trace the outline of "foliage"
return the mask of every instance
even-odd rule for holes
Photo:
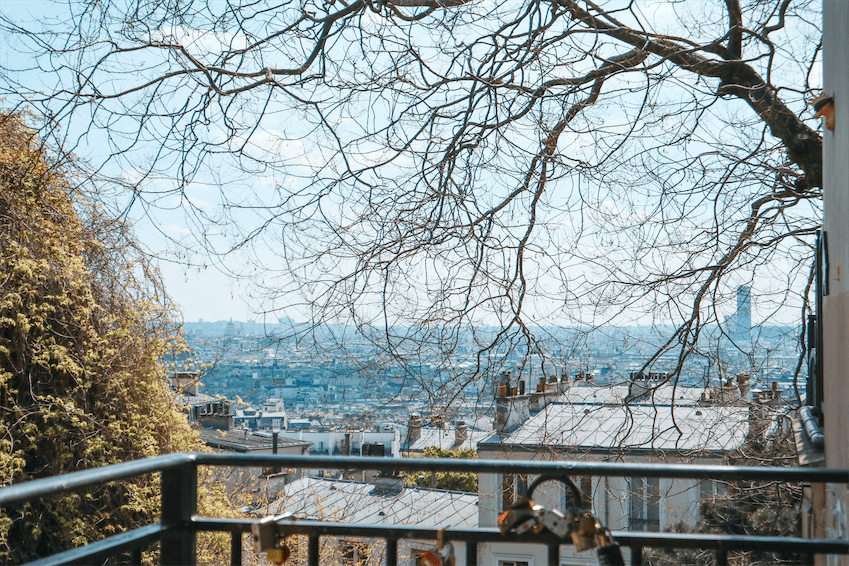
[[[652,339],[626,335],[645,371],[696,372],[694,358],[717,371],[716,336],[733,336],[736,288],[751,284],[760,316],[783,324],[805,307],[813,243],[821,208],[822,140],[807,101],[820,91],[820,0],[737,0],[640,2],[569,0],[311,0],[271,3],[139,0],[130,4],[73,0],[56,7],[56,19],[0,17],[0,29],[12,49],[26,56],[4,59],[0,94],[36,108],[73,143],[95,150],[101,170],[134,171],[123,200],[171,223],[177,202],[192,236],[176,242],[175,260],[199,252],[256,281],[257,311],[306,321],[290,330],[300,345],[325,343],[315,330],[338,323],[332,334],[375,368],[398,362],[433,400],[452,399],[518,363],[522,372],[557,374],[565,356],[579,357],[586,331],[609,326],[654,325]],[[429,356],[441,379],[427,379],[418,369]],[[56,82],[46,87],[32,76],[33,67]],[[453,363],[460,352],[467,352],[469,364]]]
[[[149,267],[135,254],[126,227],[86,199],[78,184],[81,174],[79,164],[51,149],[29,128],[21,114],[0,113],[0,486],[171,452],[199,450],[201,444],[176,406],[166,381],[162,356],[179,343],[165,308],[158,304],[161,291]],[[155,521],[159,512],[158,477],[148,476],[6,508],[0,516],[0,561],[11,564],[23,562]],[[202,506],[210,506],[216,497],[204,496]]]
[[[478,483],[478,475],[470,472],[459,472],[449,471],[447,472],[435,472],[435,488],[442,489],[477,493]],[[448,450],[437,447],[425,447],[422,457],[429,458],[454,458],[477,459],[477,452],[472,449],[458,449]],[[433,472],[422,471],[409,473],[405,478],[405,485],[410,486],[418,486],[421,478],[421,485],[429,487],[434,485]]]

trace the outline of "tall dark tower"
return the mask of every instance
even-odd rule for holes
[[[739,286],[737,289],[737,308],[735,324],[736,328],[736,333],[740,340],[748,342],[751,338],[751,286]]]

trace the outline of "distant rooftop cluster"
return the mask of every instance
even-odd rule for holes
[[[306,412],[290,410],[285,399],[270,397],[256,407],[241,405],[235,410],[224,400],[196,394],[191,375],[175,377],[175,387],[190,387],[179,400],[189,405],[204,441],[214,450],[245,452],[371,457],[416,457],[431,453],[427,449],[472,450],[482,459],[537,459],[718,464],[753,438],[770,439],[786,431],[788,404],[777,384],[759,388],[749,374],[741,373],[709,387],[671,383],[666,372],[631,373],[629,383],[614,385],[598,382],[593,374],[582,370],[573,375],[563,374],[529,384],[528,376],[505,371],[492,386],[490,404],[459,404],[453,418],[427,413],[423,404],[392,402],[378,412],[372,404],[364,403],[358,419],[342,419],[327,406]],[[525,495],[530,479],[520,474],[479,474],[477,493],[436,489],[437,473],[412,479],[385,473],[351,473],[345,469],[263,469],[248,479],[253,496],[244,511],[254,514],[293,514],[298,518],[389,525],[413,524],[462,528],[495,525],[496,517]],[[584,501],[612,529],[662,531],[676,524],[694,525],[700,514],[700,502],[721,492],[720,484],[678,479],[573,477]],[[525,549],[512,543],[493,543],[484,550],[502,561],[530,561]],[[545,487],[534,500],[559,509],[571,503],[562,488]],[[370,552],[368,544],[339,540],[340,552],[347,556]],[[426,549],[410,542],[406,551],[413,555]],[[563,556],[572,562],[581,564],[582,556]],[[229,480],[234,489],[246,482]],[[350,404],[345,411],[356,411],[357,404]]]

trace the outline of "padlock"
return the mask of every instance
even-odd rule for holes
[[[291,555],[291,552],[288,546],[284,543],[281,548],[279,547],[267,550],[266,555],[266,560],[275,564],[279,565],[284,563],[288,560]]]
[[[259,553],[263,553],[276,547],[277,543],[277,537],[276,520],[274,516],[269,516],[262,519],[257,523],[252,524],[251,528],[252,534],[252,543],[254,552]]]
[[[603,528],[597,533],[596,540],[599,546],[597,552],[596,550],[599,566],[625,566],[624,560],[622,556],[620,546],[614,542],[608,530]]]
[[[594,516],[588,513],[584,513],[577,517],[574,522],[574,527],[570,533],[576,551],[580,552],[594,548],[598,546],[596,538],[597,533],[601,528]]]
[[[253,550],[259,554],[264,553],[267,560],[275,564],[283,564],[291,557],[291,549],[281,540],[286,537],[281,537],[278,531],[278,520],[294,520],[295,516],[290,513],[279,516],[271,516],[265,517],[258,522],[253,524],[251,528],[251,535]]]
[[[433,550],[427,550],[418,558],[422,566],[442,566],[441,562],[441,558],[438,553]]]
[[[574,518],[565,516],[555,509],[547,509],[536,505],[534,508],[536,516],[539,516],[542,526],[560,538],[565,538],[570,532]]]
[[[454,553],[454,549],[452,543],[446,542],[442,550],[441,556],[442,558],[442,566],[456,566],[456,558]]]
[[[540,521],[539,516],[535,513],[533,501],[528,498],[523,498],[513,504],[498,517],[498,526],[503,536],[510,532],[515,532],[521,534],[527,532],[535,527]]]
[[[435,548],[427,551],[420,556],[420,561],[423,566],[455,566],[456,560],[452,543],[444,540],[444,529],[440,529],[437,534],[437,543]]]

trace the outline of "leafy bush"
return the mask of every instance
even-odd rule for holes
[[[87,198],[77,183],[83,172],[73,160],[63,159],[30,131],[21,114],[0,113],[0,486],[164,453],[200,449],[201,444],[174,403],[161,359],[180,340],[170,322],[170,313],[161,301],[162,290],[142,255],[136,252],[126,226]],[[0,511],[0,562],[15,564],[50,554],[156,520],[159,512],[159,478],[148,476],[7,508]]]
[[[477,493],[478,485],[478,479],[477,474],[468,472],[436,472],[435,488],[442,489]],[[423,457],[430,458],[464,458],[477,459],[477,452],[472,449],[461,449],[447,450],[436,447],[426,447],[423,452]],[[420,471],[409,474],[405,479],[406,486],[417,486],[421,476],[424,487],[429,487],[433,485],[433,472]]]

